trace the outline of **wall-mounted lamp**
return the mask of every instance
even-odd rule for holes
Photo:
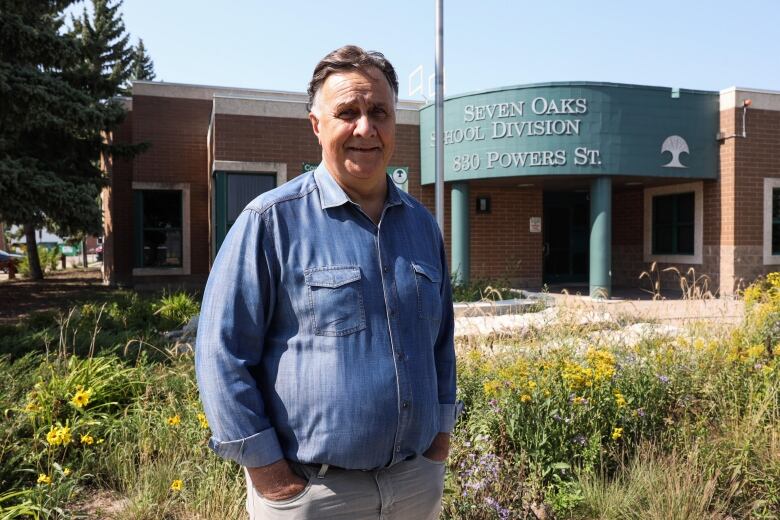
[[[742,103],[742,107],[743,111],[742,116],[742,134],[735,133],[731,135],[724,136],[722,132],[717,133],[716,139],[720,141],[724,141],[728,139],[737,137],[746,138],[746,115],[748,107],[752,104],[752,99],[745,99]]]
[[[476,197],[476,213],[490,213],[491,205],[491,201],[490,197]]]

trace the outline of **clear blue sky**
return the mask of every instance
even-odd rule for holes
[[[780,0],[705,1],[679,0],[626,1],[622,0],[549,0],[544,3],[514,0],[445,0],[445,60],[448,95],[495,87],[535,82],[591,80],[711,90],[737,86],[780,91]],[[434,0],[363,1],[197,0],[126,0],[123,6],[125,25],[134,38],[142,37],[155,63],[157,79],[174,82],[281,90],[304,91],[314,65],[326,52],[350,42],[385,53],[399,72],[401,98],[407,98],[407,76],[420,64],[428,75],[434,71]]]

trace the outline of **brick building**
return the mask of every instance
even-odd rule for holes
[[[537,289],[545,283],[587,284],[591,293],[609,293],[613,287],[639,285],[638,275],[653,262],[710,277],[710,289],[727,294],[780,263],[780,93],[732,88],[718,93],[631,85],[580,82],[527,85],[450,97],[445,102],[445,240],[454,274],[462,280],[506,278],[518,286]],[[305,94],[136,81],[126,121],[113,137],[116,142],[149,143],[149,149],[134,159],[107,161],[110,183],[103,196],[105,215],[104,277],[107,284],[202,286],[224,235],[244,205],[257,195],[317,165],[321,152],[308,122]],[[398,103],[397,147],[388,173],[433,211],[433,107],[407,101]]]

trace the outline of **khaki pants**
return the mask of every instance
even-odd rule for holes
[[[301,493],[285,501],[271,501],[264,498],[256,491],[247,475],[247,508],[250,520],[436,520],[439,516],[444,483],[445,466],[443,462],[435,462],[418,455],[413,459],[399,463],[390,468],[368,471],[329,468],[323,475],[320,466],[291,463],[293,470],[308,481],[307,485]]]

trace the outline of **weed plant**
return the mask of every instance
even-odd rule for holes
[[[126,291],[116,293],[111,300],[103,302],[89,302],[73,307],[69,312],[53,311],[38,312],[13,325],[0,325],[0,355],[6,354],[14,358],[29,352],[53,353],[66,351],[79,356],[87,356],[109,351],[118,354],[139,344],[158,344],[161,332],[181,328],[199,309],[199,301],[192,295],[181,292],[163,295],[159,297],[144,297],[135,292]]]
[[[509,289],[510,285],[507,280],[474,280],[467,284],[458,283],[454,279],[452,289],[454,302],[498,301],[518,297],[518,291]]]
[[[42,246],[38,246],[38,251],[39,261],[41,268],[44,272],[54,271],[60,261],[61,253],[59,246],[49,248]],[[30,273],[29,261],[27,255],[25,254],[18,264],[18,272],[21,277],[28,277]]]
[[[442,518],[451,519],[569,518],[573,519],[776,518],[780,515],[780,290],[780,273],[759,281],[745,291],[746,317],[743,325],[726,331],[713,327],[688,330],[675,337],[649,335],[637,343],[619,340],[625,322],[588,322],[575,314],[517,336],[463,339],[457,345],[459,362],[458,391],[467,408],[456,426],[447,474]],[[109,303],[81,305],[69,313],[34,316],[14,331],[28,343],[20,350],[5,336],[0,341],[7,354],[0,359],[0,407],[5,414],[0,425],[0,518],[68,518],[81,516],[122,519],[242,518],[245,488],[239,467],[218,458],[208,448],[209,428],[199,404],[191,353],[180,354],[161,334],[186,322],[197,309],[197,302],[183,294],[150,300],[125,294]],[[113,513],[94,504],[93,496],[116,496]]]
[[[716,327],[674,337],[649,336],[633,345],[595,340],[599,325],[581,325],[571,318],[519,338],[501,338],[514,348],[495,348],[495,344],[468,338],[459,345],[459,393],[468,409],[457,425],[444,508],[446,519],[534,518],[777,518],[780,513],[780,371],[778,361],[780,302],[780,274],[773,274],[746,290],[747,315],[743,325],[722,335]]]

